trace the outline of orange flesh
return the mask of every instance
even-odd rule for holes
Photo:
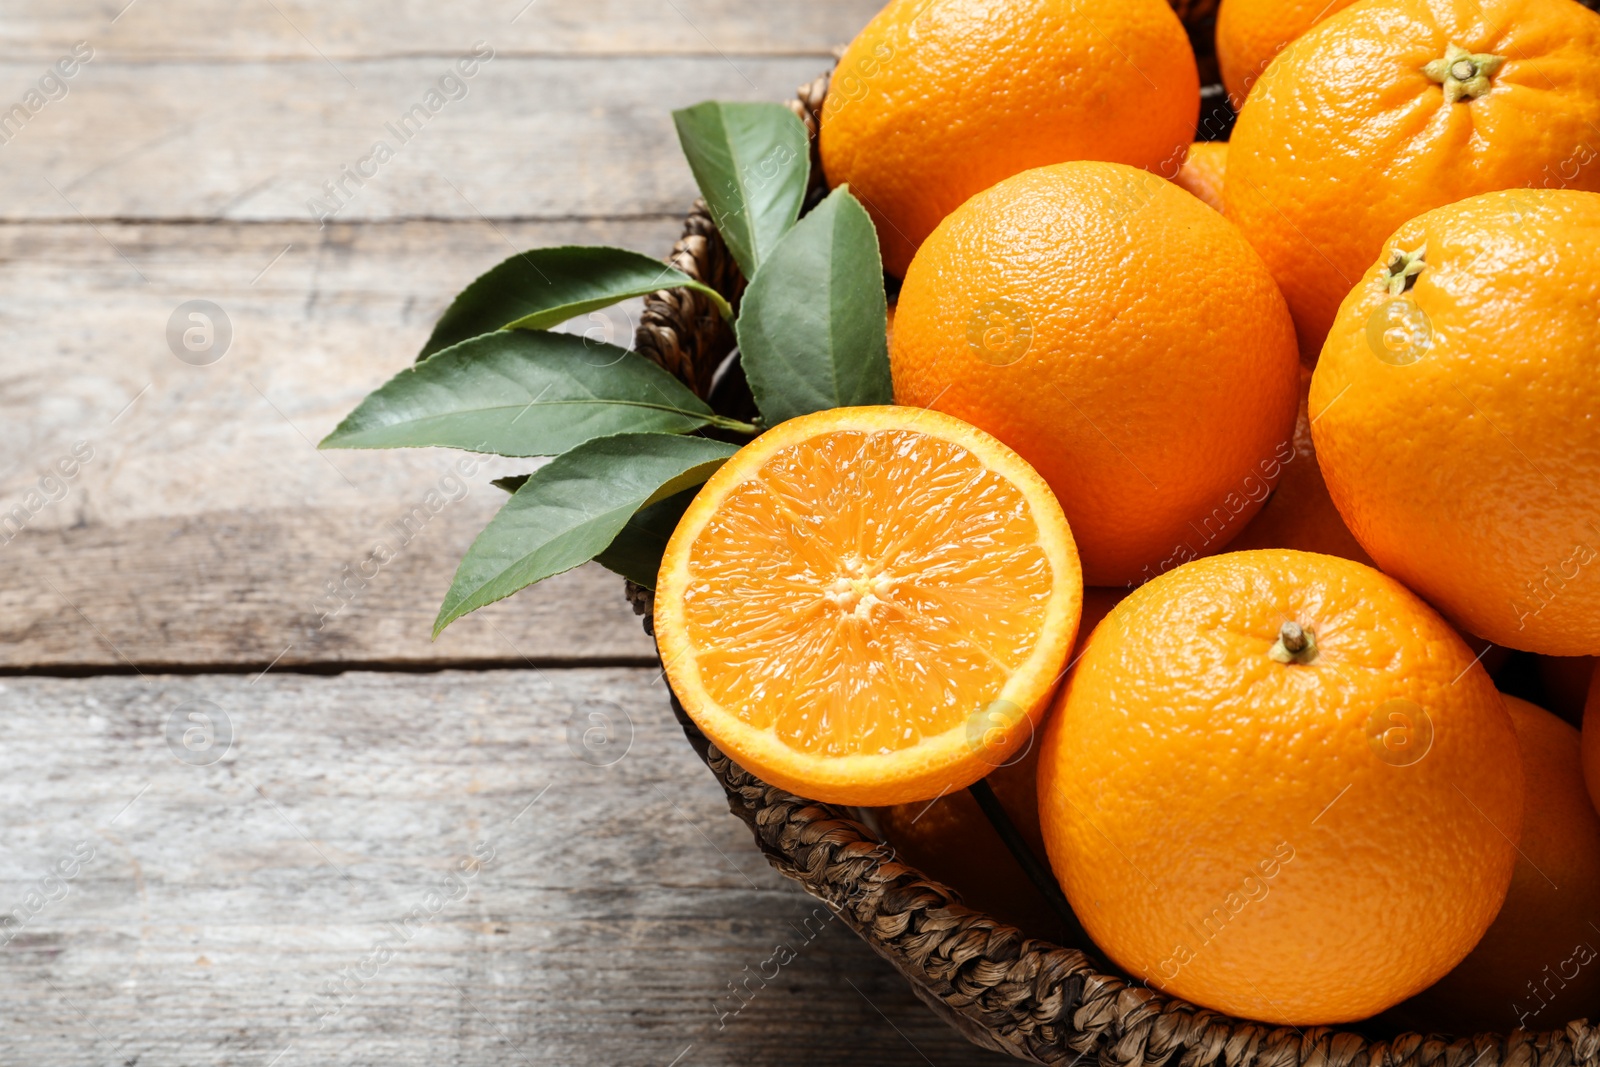
[[[960,445],[910,430],[840,430],[779,450],[723,499],[690,550],[683,616],[706,695],[753,728],[773,731],[789,748],[814,755],[889,754],[956,728],[991,702],[1031,654],[1046,623],[1054,576],[1024,493]]]

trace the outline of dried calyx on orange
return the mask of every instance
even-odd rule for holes
[[[937,412],[901,407],[863,407],[822,411],[786,422],[748,445],[712,476],[679,523],[663,558],[655,603],[655,633],[671,686],[691,718],[726,752],[765,780],[817,800],[875,806],[930,799],[977,782],[1030,736],[1052,695],[1075,636],[1082,602],[1082,574],[1064,515],[1045,483],[1019,456],[981,430]]]

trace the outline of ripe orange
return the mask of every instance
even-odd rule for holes
[[[894,406],[825,410],[781,423],[733,456],[698,493],[668,543],[659,574],[654,617],[658,646],[673,690],[697,725],[739,764],[769,782],[816,800],[863,805],[905,803],[969,785],[1024,742],[1049,701],[1075,637],[1082,599],[1081,573],[1071,533],[1045,482],[1016,454],[986,434],[951,417]]]
[[[1465,1036],[1485,1031],[1555,1030],[1580,1017],[1594,1018],[1600,1006],[1600,818],[1586,793],[1580,760],[1578,731],[1546,710],[1515,697],[1505,698],[1516,731],[1528,793],[1518,858],[1505,904],[1486,934],[1464,961],[1434,986],[1405,1005],[1403,1010],[1423,1029]]]
[[[1178,185],[1193,194],[1210,207],[1219,212],[1224,210],[1223,193],[1227,152],[1227,142],[1196,142],[1190,146],[1182,166],[1172,180]]]
[[[1232,106],[1238,111],[1254,83],[1262,77],[1272,59],[1298,37],[1317,23],[1348,6],[1354,0],[1223,0],[1217,11],[1215,29],[1215,47],[1222,80]]]
[[[1048,481],[1069,517],[1090,585],[1126,585],[1218,549],[1240,530],[1267,496],[1292,430],[1298,372],[1292,326],[1278,291],[1254,252],[1226,220],[1168,181],[1120,163],[1074,162],[1023,172],[974,197],[941,223],[917,254],[901,290],[890,357],[897,402],[951,413],[992,433],[1024,456]]]
[[[1366,0],[1317,24],[1280,55],[1246,99],[1230,142],[1226,212],[1266,260],[1295,317],[1304,361],[1314,363],[1340,303],[1400,224],[1427,210],[1492,190],[1522,187],[1600,189],[1600,15],[1568,0]]]
[[[850,44],[833,74],[821,121],[820,150],[829,185],[848,184],[876,221],[886,269],[902,277],[920,243],[945,216],[975,193],[1026,169],[1073,159],[1103,159],[1149,168],[1175,165],[1192,139],[1200,107],[1196,62],[1181,21],[1164,0],[892,0]]]
[[[1513,728],[1502,699],[1459,636],[1421,600],[1379,571],[1335,557],[1283,550],[1229,553],[1185,565],[1135,591],[1093,632],[1048,721],[1039,768],[1042,825],[1052,864],[1084,928],[1112,959],[1149,985],[1211,1008],[1269,1022],[1318,1025],[1362,1019],[1428,987],[1463,959],[1497,915],[1511,878],[1525,792]]]
[[[1600,341],[1595,305],[1600,292],[1600,195],[1562,190],[1516,190],[1478,196],[1425,214],[1399,228],[1344,302],[1314,375],[1310,398],[1316,451],[1330,494],[1354,534],[1379,566],[1415,590],[1472,633],[1503,646],[1562,656],[1600,654],[1600,383],[1595,357]]]
[[[1302,369],[1300,406],[1292,438],[1292,452],[1287,450],[1279,481],[1259,513],[1229,545],[1230,549],[1287,548],[1333,555],[1371,565],[1372,560],[1349,531],[1329,495],[1315,454],[1307,402],[1311,373]]]

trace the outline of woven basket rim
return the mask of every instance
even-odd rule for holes
[[[726,791],[731,812],[745,821],[770,864],[829,907],[908,979],[920,999],[975,1044],[1040,1064],[1070,1064],[1090,1055],[1103,1067],[1155,1067],[1176,1058],[1183,1067],[1600,1067],[1600,1028],[1580,1019],[1551,1031],[1450,1037],[1406,1033],[1381,1041],[1335,1027],[1301,1028],[1258,1023],[1202,1008],[1107,971],[1086,951],[1040,940],[962,904],[960,893],[895,858],[894,849],[841,807],[808,800],[768,784],[735,764],[699,731],[672,692],[671,705],[691,744]],[[732,333],[706,297],[690,289],[662,290],[647,296],[634,346],[707,398],[716,371],[733,347]],[[696,201],[667,262],[737,302],[745,283],[701,200]],[[801,87],[789,105],[805,124],[811,141],[812,181],[807,208],[827,192],[817,149],[817,132],[830,74]],[[625,594],[652,636],[652,593],[628,581]]]

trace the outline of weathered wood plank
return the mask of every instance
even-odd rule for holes
[[[596,569],[569,575],[463,620],[430,644],[429,625],[461,553],[504,499],[489,478],[530,468],[531,462],[483,461],[462,478],[458,454],[441,451],[318,453],[312,446],[369,390],[409,363],[450,294],[514,249],[578,241],[615,243],[657,252],[669,248],[679,228],[671,219],[636,223],[315,225],[0,225],[0,432],[0,666],[127,669],[125,665],[313,663],[502,662],[647,658],[653,649],[621,597],[620,580]],[[218,362],[198,367],[177,359],[167,342],[168,321],[179,304],[197,297],[215,302],[231,322],[233,340]],[[626,344],[632,324],[625,308],[574,327]],[[368,561],[380,543],[396,557],[380,567]],[[346,591],[330,599],[329,582]]]
[[[830,65],[823,54],[794,57],[496,57],[478,66],[475,75],[439,93],[440,79],[452,76],[452,57],[472,49],[474,34],[439,32],[440,55],[327,63],[321,60],[129,63],[106,57],[89,62],[71,81],[69,95],[45,106],[1,146],[0,219],[148,219],[305,220],[336,212],[341,220],[409,218],[554,218],[678,213],[694,194],[693,180],[677,146],[669,111],[710,97],[781,101]],[[0,84],[25,87],[43,73],[37,61],[0,63]]]
[[[6,11],[0,22],[0,56],[49,60],[81,39],[117,57],[162,60],[177,58],[318,58],[315,48],[332,59],[437,52],[445,43],[478,38],[492,40],[501,52],[738,54],[820,52],[853,36],[883,4],[878,0],[766,0],[757,7],[744,0],[598,0],[580,4],[546,0],[472,0],[442,5],[424,0],[401,0],[383,5],[379,15],[358,5],[317,4],[311,0],[278,0],[273,4],[240,5],[212,0],[140,0],[116,18],[128,0],[61,0]]]
[[[0,977],[8,991],[0,1017],[0,1061],[35,1064],[441,1064],[949,1064],[1010,1062],[973,1051],[914,1000],[899,977],[799,890],[766,867],[672,719],[654,671],[613,669],[307,677],[292,675],[3,680],[0,684],[0,906],[14,915],[0,935]],[[728,986],[761,969],[780,944],[796,953],[737,1011]],[[197,711],[232,727],[182,746],[182,729]],[[609,744],[583,743],[592,713],[610,716]]]
[[[340,664],[383,666],[442,664],[515,665],[578,662],[649,662],[654,648],[623,599],[622,580],[592,564],[452,626],[436,643],[429,640],[432,622],[458,558],[493,513],[497,490],[479,483],[468,498],[441,513],[408,545],[389,529],[361,541],[371,513],[356,509],[296,510],[283,517],[260,511],[219,512],[41,534],[26,533],[0,557],[0,668],[52,671],[193,669]],[[395,556],[370,579],[358,573],[376,544],[395,546]],[[330,580],[344,588],[338,596],[326,592]]]

